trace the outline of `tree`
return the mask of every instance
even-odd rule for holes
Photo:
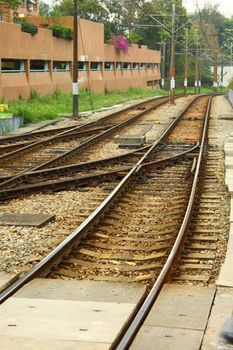
[[[131,35],[131,30],[132,32],[134,26],[137,22],[138,16],[140,9],[140,7],[144,4],[145,0],[105,0],[104,2],[110,16],[118,32],[119,33],[114,33],[116,34],[127,33],[125,34]]]
[[[50,14],[50,6],[42,0],[41,0],[39,4],[39,12],[40,16],[49,16]]]
[[[107,10],[101,5],[100,1],[96,0],[92,1],[88,0],[79,0],[78,3],[78,12],[80,17],[85,19],[89,19],[95,21],[104,21],[107,15]],[[54,16],[72,16],[73,14],[73,0],[57,0],[53,8],[52,7],[51,15]]]
[[[0,0],[0,6],[2,6],[15,10],[17,10],[21,3],[21,0]]]

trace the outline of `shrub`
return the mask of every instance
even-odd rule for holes
[[[72,40],[73,38],[73,30],[71,28],[67,27],[63,27],[56,25],[54,25],[48,28],[51,29],[53,33],[53,37],[54,36],[58,38],[62,38],[66,40]]]
[[[21,21],[21,29],[23,32],[30,33],[32,35],[33,35],[37,34],[38,30],[38,28],[35,24],[28,22],[23,21],[22,23]]]

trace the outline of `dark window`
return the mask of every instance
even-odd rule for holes
[[[48,71],[48,63],[47,61],[37,60],[31,60],[30,63],[30,71],[33,72],[46,71],[44,72]]]
[[[2,72],[21,72],[25,71],[24,62],[23,60],[7,59],[2,59],[1,62],[1,68]]]
[[[53,70],[56,71],[60,72],[61,71],[70,71],[70,64],[69,62],[59,61],[54,61],[53,64]]]
[[[87,71],[87,63],[83,62],[78,62],[78,70],[81,71]]]
[[[118,62],[116,64],[116,70],[121,70],[121,64],[122,63]]]
[[[145,65],[146,67],[145,63],[141,63],[140,65],[140,69],[143,70],[145,70]]]
[[[123,65],[123,69],[126,70],[130,70],[131,66],[131,64],[129,63],[124,62]]]
[[[113,70],[113,62],[105,62],[104,65],[104,69],[107,70]]]
[[[101,64],[98,62],[91,62],[90,66],[90,70],[93,71],[97,71],[101,70]]]
[[[159,64],[158,63],[154,63],[154,69],[158,69],[159,68]]]
[[[138,70],[139,68],[139,63],[133,63],[133,70]]]
[[[0,21],[3,21],[4,19],[4,13],[0,12]]]
[[[153,64],[151,63],[147,63],[147,69],[153,69]]]

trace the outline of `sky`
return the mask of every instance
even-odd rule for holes
[[[202,8],[205,4],[209,3],[212,5],[219,4],[218,10],[225,15],[225,16],[230,17],[233,15],[233,8],[232,4],[230,4],[232,0],[183,0],[183,3],[186,8],[188,12],[194,12],[196,7],[196,3],[198,3],[199,8]]]
[[[231,0],[183,0],[183,3],[189,13],[191,13],[195,12],[196,4],[197,2],[200,9],[201,8],[206,4],[209,3],[213,5],[218,4],[219,4],[219,11],[225,15],[225,16],[229,17],[233,16],[233,7],[230,3],[233,1]],[[42,0],[49,4],[52,4],[53,0]]]

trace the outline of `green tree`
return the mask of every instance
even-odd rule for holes
[[[107,10],[101,5],[100,1],[96,0],[92,1],[88,0],[79,0],[78,3],[78,12],[80,17],[82,18],[91,20],[96,21],[104,21],[107,15]],[[73,14],[73,0],[57,0],[53,8],[52,7],[51,15],[54,16],[72,16]]]
[[[0,0],[0,6],[6,6],[8,8],[15,10],[17,10],[21,3],[21,0]]]
[[[42,0],[41,0],[39,4],[39,12],[40,16],[49,16],[50,14],[50,6]]]
[[[137,23],[139,11],[140,11],[140,7],[144,4],[145,0],[105,0],[104,2],[112,21],[115,25],[115,29],[116,28],[118,32],[117,34],[121,33],[125,33],[129,35],[131,35],[131,31],[133,30],[135,24]]]

